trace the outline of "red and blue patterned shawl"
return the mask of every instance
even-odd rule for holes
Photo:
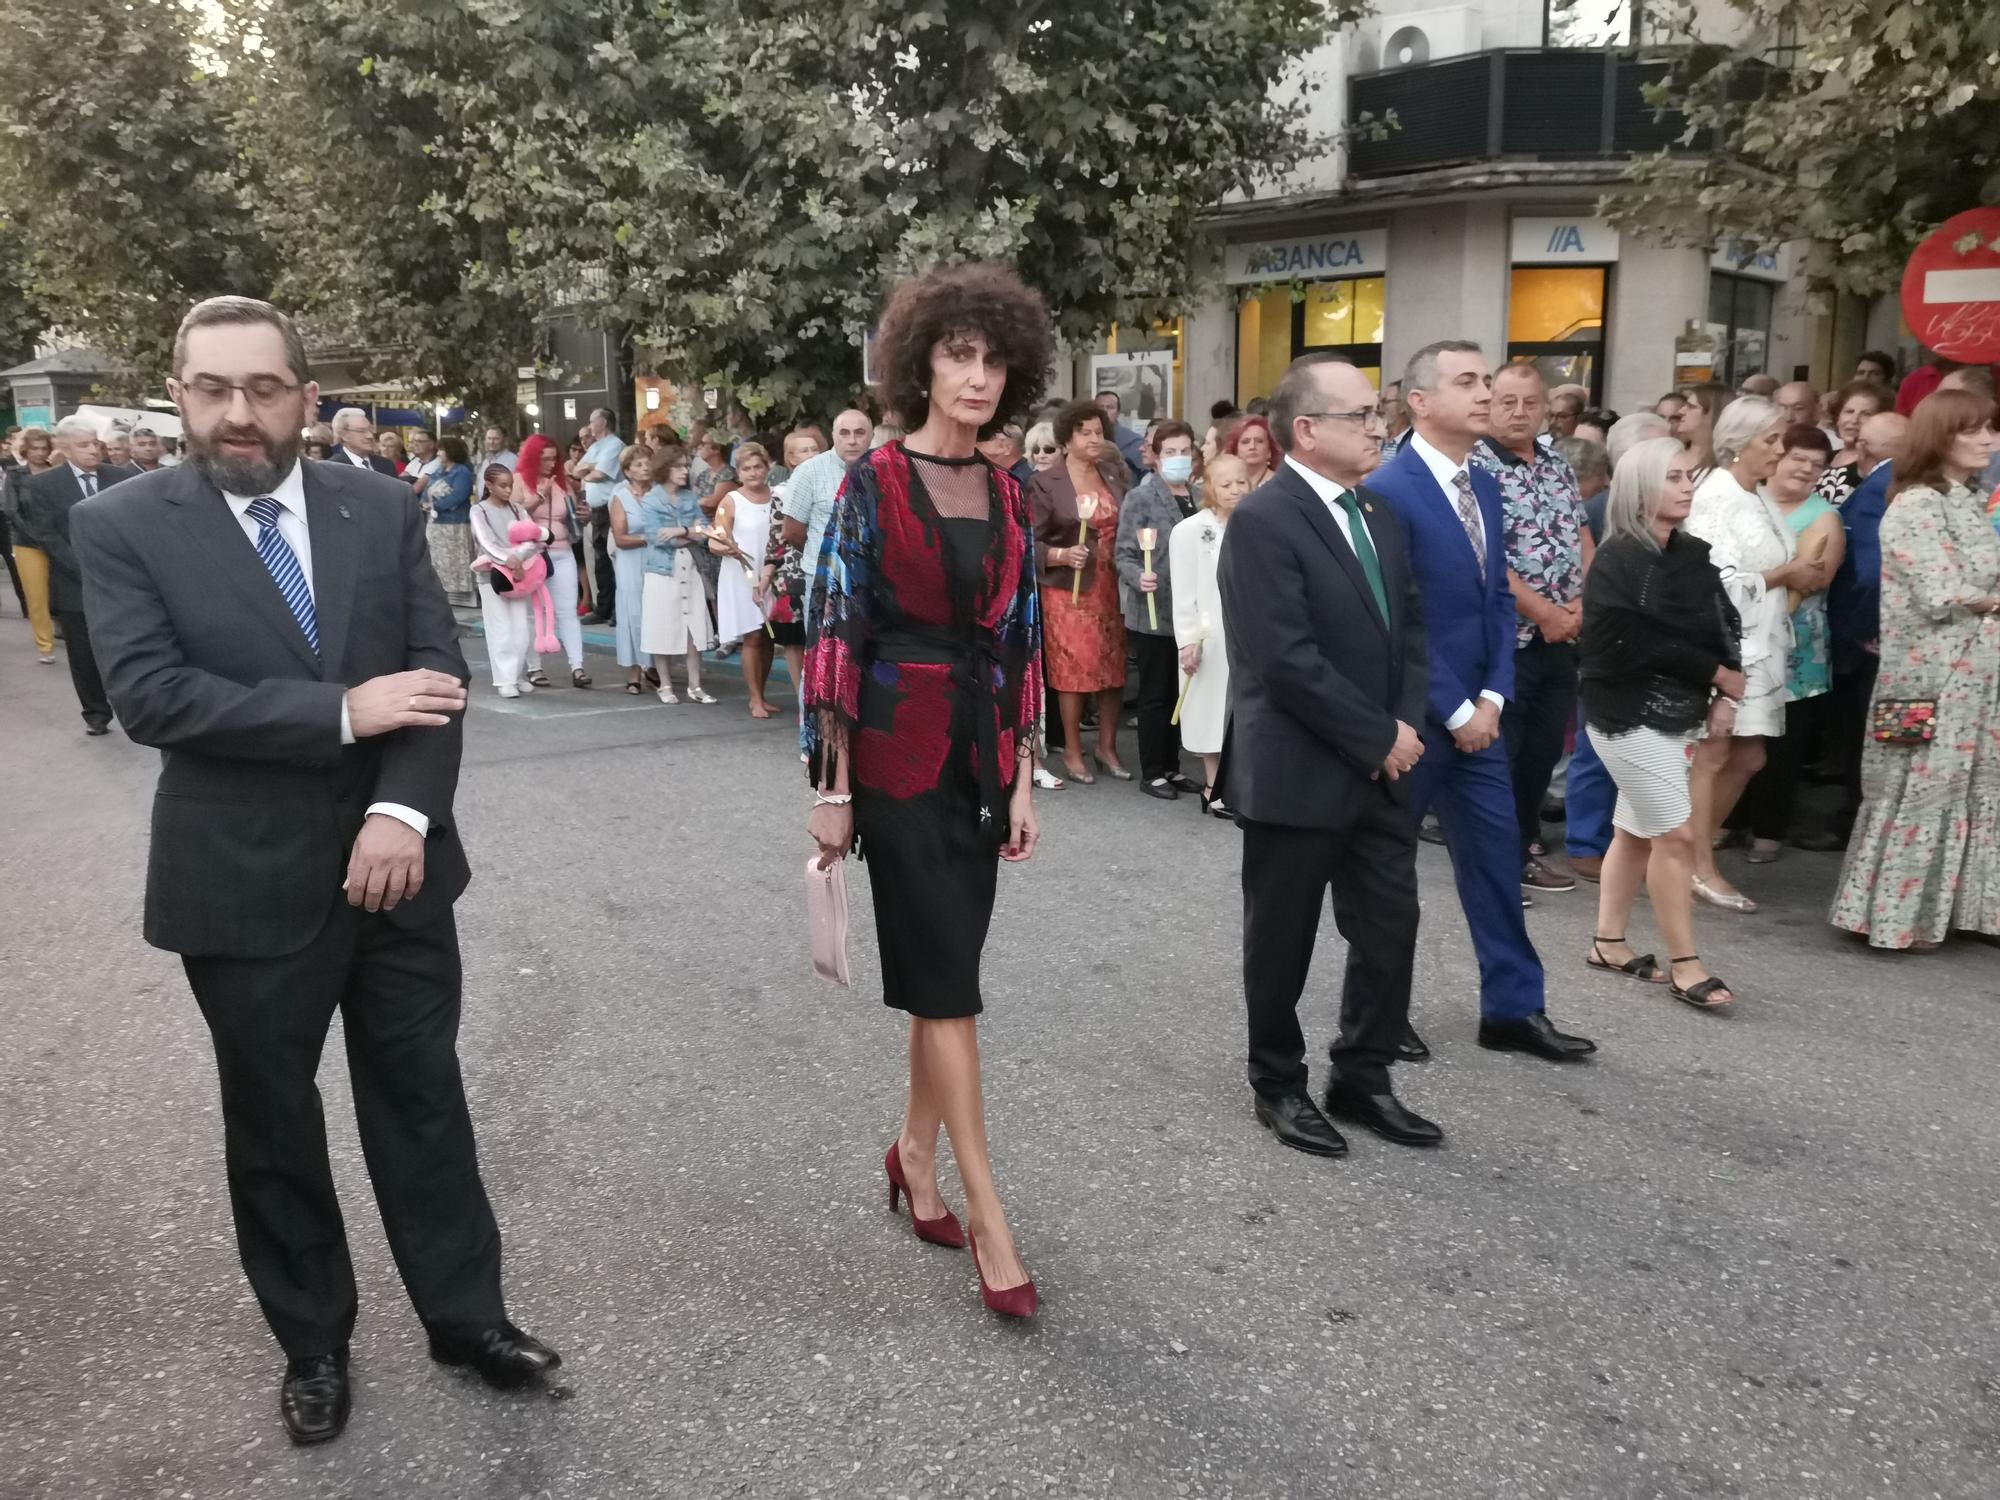
[[[1018,770],[1017,749],[1033,732],[1042,708],[1041,641],[1032,534],[1024,492],[1015,477],[986,465],[993,523],[977,600],[954,599],[937,515],[913,482],[909,460],[900,442],[873,449],[850,467],[822,544],[810,598],[802,739],[817,779],[837,742],[849,747],[853,785],[903,798],[934,790],[946,765],[957,685],[951,665],[879,659],[876,642],[907,632],[952,632],[977,648],[975,658],[991,676],[989,701],[974,708],[997,717],[991,765],[973,767],[983,787],[1011,788]],[[873,690],[863,721],[863,676]],[[1003,809],[995,808],[994,819],[1005,833]]]

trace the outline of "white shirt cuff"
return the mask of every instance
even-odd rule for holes
[[[1454,731],[1468,723],[1475,713],[1475,704],[1467,699],[1446,721],[1447,730]]]
[[[340,715],[340,742],[343,746],[352,744],[356,742],[356,737],[352,730],[350,712],[343,694]]]
[[[403,805],[378,801],[367,808],[367,815],[383,814],[403,822],[416,831],[421,838],[427,838],[430,822],[426,815]]]
[[[1505,703],[1504,697],[1496,691],[1491,689],[1482,691],[1481,698],[1491,702],[1496,706],[1504,709]]]

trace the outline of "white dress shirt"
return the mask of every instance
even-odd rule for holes
[[[104,487],[101,477],[101,470],[86,471],[79,468],[73,463],[69,465],[82,493],[87,497],[95,494]]]
[[[311,539],[307,521],[302,473],[296,462],[268,497],[224,493],[224,498],[254,550],[261,528],[258,522],[247,514],[250,506],[257,498],[270,498],[280,506],[277,526],[280,536],[292,550],[317,605],[311,558]],[[399,804],[383,802],[369,805],[368,814],[382,813],[402,821],[426,837],[430,822],[425,814]],[[342,745],[355,743],[348,706],[342,698],[340,728]]]
[[[1430,471],[1452,507],[1453,515],[1457,520],[1457,477],[1468,473],[1467,462],[1455,462],[1440,452],[1412,428],[1407,435],[1407,443]],[[1447,729],[1454,731],[1470,721],[1476,711],[1473,702],[1467,699],[1445,722]],[[1504,566],[1504,546],[1488,532],[1486,536],[1487,567],[1492,567],[1497,556]],[[1479,696],[1504,709],[1504,697],[1492,689],[1484,689]],[[1486,530],[1483,507],[1480,511],[1482,530]]]
[[[1345,487],[1299,463],[1294,457],[1287,455],[1284,462],[1301,476],[1326,507],[1351,549],[1354,541],[1347,510],[1340,502],[1340,496],[1346,492]],[[1372,546],[1374,542],[1372,531],[1363,520],[1363,525]]]

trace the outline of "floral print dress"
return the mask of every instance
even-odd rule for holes
[[[1837,927],[1867,936],[1871,946],[1896,949],[1940,941],[1953,929],[2000,935],[2000,616],[1975,613],[1967,601],[2000,594],[2000,540],[1970,488],[1957,484],[1947,493],[1919,485],[1894,497],[1881,524],[1881,657],[1874,704],[1932,698],[1938,703],[1934,737],[1927,745],[1897,746],[1868,741],[1863,748],[1863,805],[1856,823],[1829,920]]]

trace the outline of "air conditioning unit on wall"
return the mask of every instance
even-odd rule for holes
[[[1374,29],[1373,40],[1382,70],[1416,66],[1480,50],[1482,33],[1479,13],[1471,7],[1458,6],[1405,11],[1381,16]]]

